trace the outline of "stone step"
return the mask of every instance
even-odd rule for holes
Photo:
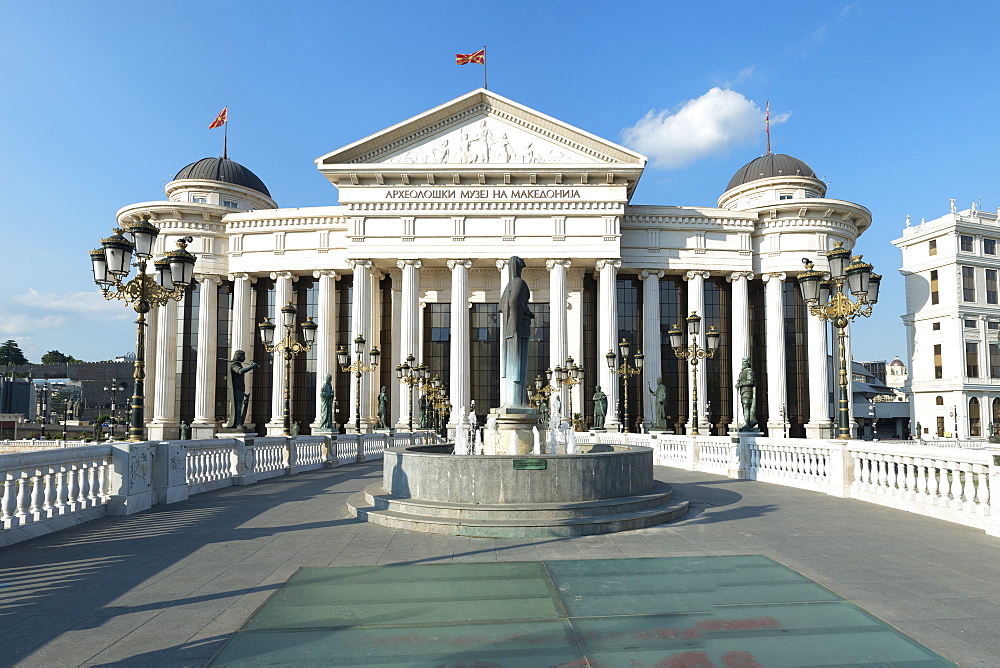
[[[631,496],[582,502],[541,504],[464,504],[400,497],[386,492],[380,483],[370,484],[364,491],[367,505],[379,510],[390,510],[401,514],[466,520],[515,519],[526,517],[537,519],[563,519],[629,513],[658,507],[669,503],[673,494],[669,485],[657,482],[649,492]]]
[[[349,510],[358,518],[390,528],[403,530],[476,537],[507,538],[527,538],[566,537],[610,533],[649,527],[678,519],[687,512],[689,502],[670,500],[656,507],[611,514],[597,514],[587,517],[564,517],[560,518],[524,516],[522,512],[519,517],[486,519],[441,517],[400,512],[396,510],[376,508],[368,505],[368,498],[364,492],[357,492],[348,501]]]

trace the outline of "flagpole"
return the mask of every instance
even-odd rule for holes
[[[484,76],[484,89],[488,90],[487,79],[487,68],[486,49],[486,45],[483,45],[483,54]]]
[[[224,144],[223,159],[227,159],[227,146],[228,124],[228,113],[227,116],[226,121],[224,124]]]
[[[766,103],[765,123],[767,142],[767,154],[770,155],[771,153],[770,128],[769,130],[769,100]]]

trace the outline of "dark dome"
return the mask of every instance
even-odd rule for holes
[[[270,198],[270,193],[262,181],[251,171],[238,163],[227,158],[209,157],[194,162],[181,169],[173,180],[189,179],[218,181],[248,188],[263,194]]]
[[[737,171],[732,178],[727,187],[727,191],[750,182],[761,179],[780,176],[799,176],[816,178],[815,172],[803,161],[785,154],[767,154],[751,161]]]

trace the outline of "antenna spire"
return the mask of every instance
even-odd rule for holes
[[[766,102],[765,123],[765,128],[767,144],[767,154],[770,155],[771,153],[771,142],[769,120],[769,101]]]

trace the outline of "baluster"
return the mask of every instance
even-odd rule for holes
[[[964,478],[964,495],[965,499],[963,509],[967,512],[974,512],[976,504],[975,501],[975,489],[973,473],[973,468],[971,464],[963,463],[961,467],[962,474]]]
[[[11,473],[3,473],[4,477],[2,491],[0,494],[0,528],[5,528],[12,518],[15,506],[15,484],[11,477]]]
[[[30,495],[30,504],[29,513],[36,519],[39,512],[42,501],[42,483],[38,475],[38,470],[36,469],[30,479],[31,490]]]
[[[990,508],[990,492],[989,469],[989,465],[978,465],[979,472],[978,475],[977,498],[979,505],[977,511],[981,514],[986,514]]]
[[[862,459],[862,454],[856,452],[852,454],[854,461],[854,479],[851,486],[856,489],[861,489],[863,484]]]
[[[99,499],[99,491],[97,475],[97,461],[90,461],[88,464],[88,500],[90,506],[96,506]]]
[[[80,492],[79,496],[80,508],[88,508],[88,501],[90,493],[89,475],[88,466],[82,463],[79,472]]]
[[[18,487],[15,505],[15,515],[19,520],[18,524],[23,524],[26,522],[27,510],[29,501],[28,500],[29,482],[25,471],[17,471],[15,474]]]
[[[900,468],[900,458],[892,455],[886,455],[887,475],[887,493],[894,496],[898,496],[902,486],[903,482],[902,472]]]
[[[929,465],[929,476],[931,503],[937,504],[941,504],[947,496],[946,492],[942,487],[942,469],[941,471],[942,462],[935,460],[930,460]]]
[[[77,472],[74,464],[67,464],[65,473],[67,488],[67,503],[68,505],[67,512],[71,512],[77,509],[77,498],[79,489],[78,485]]]
[[[947,464],[951,480],[951,493],[952,499],[951,508],[962,508],[962,478],[960,470],[960,465],[956,462],[949,461]]]
[[[924,459],[916,458],[914,461],[916,479],[915,480],[915,498],[922,502],[926,502],[927,498],[926,466]]]
[[[42,509],[46,517],[53,516],[54,484],[52,467],[46,467],[43,473],[43,484],[44,484]]]
[[[56,475],[56,492],[55,508],[58,514],[62,514],[67,512],[66,504],[67,502],[66,477],[66,465],[62,464],[57,467]]]

